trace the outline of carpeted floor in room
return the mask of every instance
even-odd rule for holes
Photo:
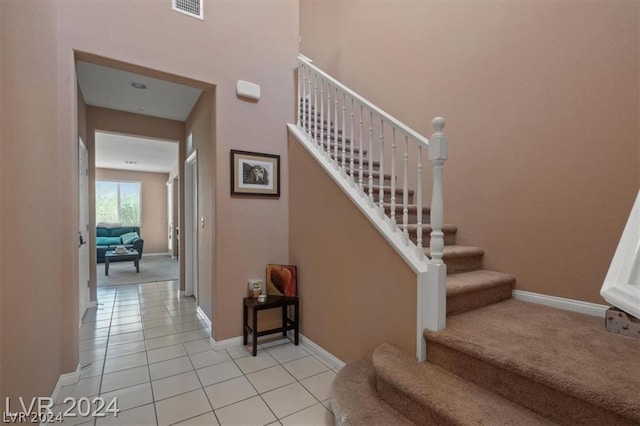
[[[132,261],[120,262],[110,262],[109,269],[109,276],[105,276],[104,263],[98,263],[97,268],[97,278],[98,286],[107,286],[131,284],[164,281],[179,280],[179,259],[167,256],[143,256],[140,262],[140,272],[136,273],[135,267]]]

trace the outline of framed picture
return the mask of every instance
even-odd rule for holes
[[[264,197],[280,197],[280,156],[276,155],[234,150],[231,150],[231,195],[261,196]]]
[[[297,297],[297,270],[296,266],[286,265],[268,264],[266,268],[266,291],[267,295],[288,296]]]

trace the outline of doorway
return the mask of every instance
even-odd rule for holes
[[[81,326],[84,314],[90,303],[89,285],[90,271],[90,262],[88,238],[89,238],[89,197],[88,193],[89,181],[88,151],[82,138],[78,138],[78,176],[79,180],[78,209],[79,214],[78,221],[78,262],[79,272],[78,276],[79,294],[79,321]]]
[[[185,236],[185,296],[194,296],[198,305],[198,175],[197,152],[195,151],[190,154],[185,163],[185,231],[183,235]]]

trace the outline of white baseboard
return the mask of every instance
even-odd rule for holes
[[[512,293],[513,298],[522,301],[544,305],[565,310],[598,317],[605,318],[607,309],[609,309],[609,306],[597,304],[559,297],[541,294],[520,290],[513,290]]]
[[[53,391],[51,398],[55,401],[58,397],[61,391],[63,386],[71,385],[76,383],[80,380],[81,372],[81,367],[79,363],[76,370],[70,373],[62,374],[60,376]]]
[[[210,319],[198,305],[196,311],[196,312],[205,322],[206,323],[208,328],[211,329],[212,325],[212,323]],[[182,292],[183,294],[184,296],[184,292]]]
[[[333,369],[337,368],[341,368],[346,364],[344,362],[317,344],[302,334],[299,334],[299,342],[303,347],[303,348],[321,358],[325,363]],[[293,331],[289,331],[291,339],[293,339]]]
[[[221,350],[232,347],[242,345],[243,343],[243,336],[239,336],[219,341],[214,340],[212,336],[210,339],[211,344],[215,351],[216,350]]]

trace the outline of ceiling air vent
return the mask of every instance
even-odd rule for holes
[[[177,11],[196,18],[203,19],[203,0],[172,0],[172,6],[173,10]]]

